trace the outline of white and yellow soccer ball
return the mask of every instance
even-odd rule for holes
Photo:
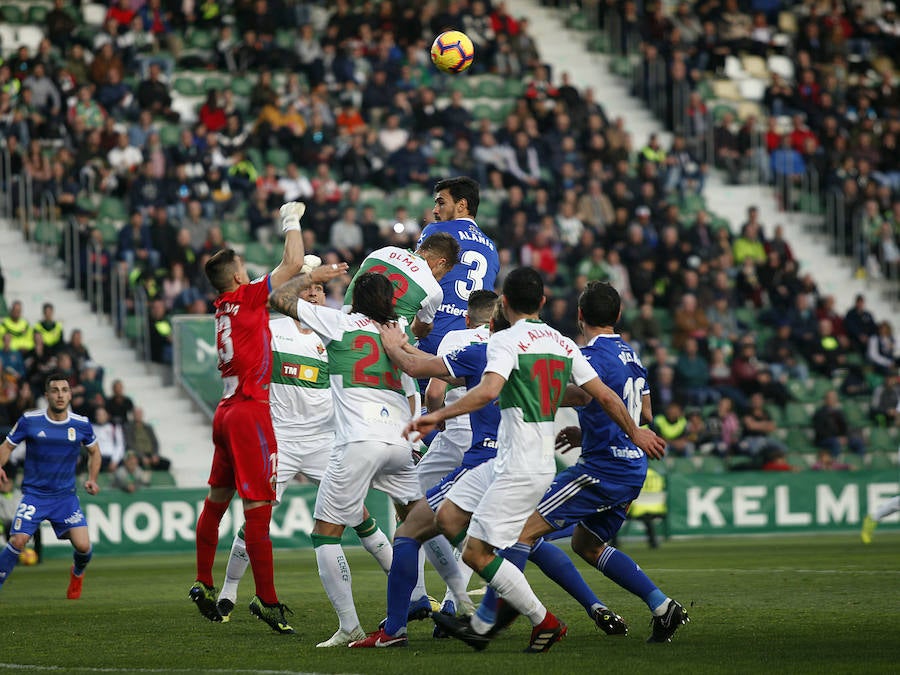
[[[452,30],[440,34],[434,41],[431,48],[431,60],[439,70],[452,74],[459,74],[471,66],[474,60],[474,46],[470,38],[464,32]]]

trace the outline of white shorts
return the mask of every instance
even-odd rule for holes
[[[276,431],[276,436],[278,451],[278,462],[276,492],[276,504],[280,503],[281,499],[287,487],[298,475],[302,475],[317,485],[321,482],[327,468],[329,459],[334,446],[334,433],[314,436],[284,438]]]
[[[531,516],[553,479],[555,474],[524,474],[494,473],[494,462],[490,461],[469,472],[452,487],[446,498],[461,508],[472,513],[468,534],[499,549],[507,548],[516,543],[527,520]],[[481,496],[474,508],[470,509],[479,489]]]
[[[462,464],[463,455],[471,446],[472,435],[471,430],[455,430],[449,433],[445,431],[436,435],[425,454],[417,465],[420,486],[424,493],[433,487],[449,473]]]
[[[363,521],[364,501],[370,488],[378,489],[391,497],[394,502],[408,504],[422,497],[409,444],[392,444],[374,441],[361,441],[340,445],[335,447],[318,490],[314,512],[315,519],[334,524],[356,526]]]

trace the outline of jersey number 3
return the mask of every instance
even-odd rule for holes
[[[468,300],[471,293],[475,291],[483,289],[483,282],[488,270],[488,262],[484,255],[476,251],[464,251],[460,258],[460,262],[468,267],[466,279],[455,281],[455,290],[457,295],[464,300]]]

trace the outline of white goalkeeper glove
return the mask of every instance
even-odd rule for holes
[[[312,254],[308,254],[304,256],[304,261],[300,271],[303,273],[309,274],[314,270],[322,265],[322,261],[320,257]]]
[[[301,202],[289,202],[282,205],[280,209],[280,213],[282,222],[282,229],[285,233],[292,230],[301,231],[300,220],[303,216],[307,206]]]

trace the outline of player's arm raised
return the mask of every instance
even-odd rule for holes
[[[396,366],[414,378],[438,377],[450,375],[442,357],[423,352],[411,346],[407,335],[398,324],[379,325],[382,345],[387,355]]]
[[[305,213],[306,207],[303,202],[289,202],[282,205],[280,211],[285,239],[283,255],[281,262],[272,272],[270,277],[272,288],[282,285],[299,273],[302,267],[305,252],[300,224],[301,219]]]
[[[417,440],[448,419],[480,409],[498,397],[506,381],[504,377],[491,371],[485,373],[480,383],[455,402],[411,421],[404,431],[404,437],[413,440]]]
[[[338,264],[325,265],[315,268],[312,272],[300,274],[277,286],[274,285],[274,272],[273,276],[273,289],[268,298],[269,307],[287,316],[299,320],[297,304],[299,297],[299,293],[308,288],[315,283],[326,283],[332,279],[345,273],[348,268],[347,263],[336,263]]]
[[[85,447],[89,455],[88,464],[88,477],[84,484],[85,488],[89,494],[93,495],[97,494],[100,490],[97,480],[101,467],[102,461],[102,457],[99,444],[95,442],[91,445]]]
[[[665,442],[649,429],[640,428],[630,416],[622,401],[598,376],[581,385],[601,406],[614,422],[620,426],[634,443],[653,459],[660,459],[664,456],[665,448]]]

